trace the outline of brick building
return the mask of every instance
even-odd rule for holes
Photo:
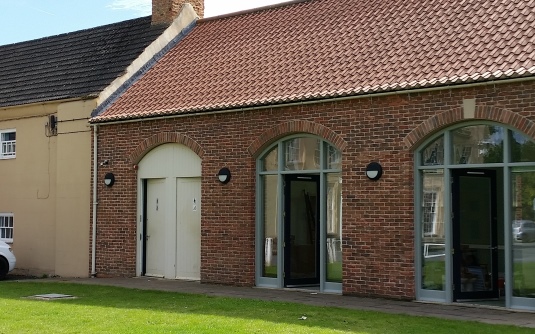
[[[109,162],[95,170],[98,199],[96,222],[96,267],[101,276],[129,276],[144,275],[227,284],[278,288],[305,287],[343,294],[449,302],[478,299],[505,307],[535,309],[535,247],[512,227],[517,219],[535,220],[533,209],[535,189],[535,98],[534,17],[535,1],[395,1],[391,2],[313,0],[299,1],[194,22],[162,58],[147,65],[142,75],[117,91],[114,98],[93,111],[97,162]],[[115,180],[107,187],[103,179]]]

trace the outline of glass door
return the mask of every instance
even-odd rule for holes
[[[319,284],[319,223],[319,204],[320,184],[318,175],[285,175],[285,199],[284,222],[284,286],[293,286],[314,285]]]
[[[495,170],[477,169],[452,170],[453,240],[453,276],[454,288],[453,295],[455,300],[495,298],[499,298],[498,285],[497,256],[498,256],[497,237],[496,186],[496,174]]]

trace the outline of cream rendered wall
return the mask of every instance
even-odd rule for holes
[[[96,106],[96,100],[86,100],[63,103],[59,105],[57,111],[58,121],[57,150],[56,218],[56,227],[55,252],[56,256],[55,271],[56,275],[67,277],[89,277],[90,200],[91,184],[91,130],[88,123],[88,117]]]
[[[95,100],[83,100],[38,104],[27,106],[0,109],[0,129],[16,129],[16,159],[0,160],[0,213],[14,213],[14,229],[13,248],[17,258],[17,273],[35,275],[57,275],[67,277],[87,277],[89,273],[90,186],[91,180],[91,135],[88,119],[91,112],[96,106]],[[50,137],[46,130],[48,116],[53,114],[58,117],[57,135]]]
[[[17,257],[17,267],[25,273],[38,275],[54,273],[55,261],[54,247],[55,243],[56,157],[56,138],[45,136],[45,125],[48,121],[47,115],[55,113],[56,104],[41,104],[31,106],[0,109],[0,129],[16,129],[16,159],[0,160],[0,212],[12,212],[14,216],[14,229],[13,248]]]

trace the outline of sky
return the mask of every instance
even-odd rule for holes
[[[0,0],[0,45],[15,43],[94,27],[149,15],[151,11],[151,0]],[[215,16],[243,10],[285,2],[289,0],[205,0],[205,17]]]

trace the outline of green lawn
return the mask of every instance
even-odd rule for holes
[[[0,281],[0,333],[159,333],[434,333],[533,333],[533,329],[483,324],[472,322],[450,321],[433,318],[415,317],[324,307],[317,307],[298,304],[214,297],[154,291],[136,290],[122,288],[63,283]],[[74,295],[77,299],[48,301],[27,298],[33,294],[59,293]],[[300,320],[305,315],[306,320]]]
[[[515,263],[513,268],[514,272],[514,276],[513,295],[526,297],[527,296],[535,296],[535,262],[523,262],[521,263]]]
[[[342,263],[340,262],[336,262],[332,263],[328,263],[327,266],[327,281],[330,282],[342,282]],[[277,276],[277,266],[265,266],[264,276],[267,277],[271,277],[276,278]]]

